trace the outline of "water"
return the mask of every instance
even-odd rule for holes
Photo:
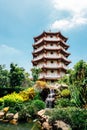
[[[17,125],[12,125],[8,123],[0,123],[0,130],[41,130],[37,127],[36,123],[30,122],[32,123],[20,123]]]
[[[48,94],[48,97],[46,99],[46,106],[49,108],[53,108],[55,97],[54,89],[50,89],[50,94]]]

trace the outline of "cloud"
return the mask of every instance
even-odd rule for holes
[[[86,10],[87,12],[87,0],[82,1],[76,0],[53,0],[53,5],[55,9],[60,10],[65,10],[70,11],[75,13],[79,13]]]
[[[0,56],[7,56],[20,55],[21,53],[22,52],[12,47],[8,46],[4,44],[3,44],[1,45],[0,46]]]
[[[61,15],[64,15],[64,11],[68,13],[68,16],[66,17],[61,18],[63,19],[59,18],[55,18],[57,19],[51,23],[50,28],[53,29],[59,29],[64,30],[71,29],[79,27],[83,25],[87,25],[87,0],[82,1],[76,0],[65,0],[67,1],[63,0],[53,0],[53,6],[56,12],[57,15],[57,11],[59,13],[61,13]]]
[[[75,28],[80,26],[85,25],[87,24],[87,18],[86,18],[79,16],[74,16],[71,18],[67,18],[54,21],[51,25],[50,25],[52,29],[66,30],[69,29]]]

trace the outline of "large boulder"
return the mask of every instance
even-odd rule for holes
[[[0,118],[1,120],[4,116],[4,112],[2,111],[0,111]]]
[[[5,118],[10,121],[11,120],[13,119],[14,115],[13,113],[7,113]]]
[[[64,122],[60,120],[59,120],[55,122],[54,126],[55,130],[61,129],[62,130],[70,130],[70,126]]]
[[[42,127],[43,130],[53,130],[51,128],[53,127],[51,126],[50,126],[48,122],[43,122]]]

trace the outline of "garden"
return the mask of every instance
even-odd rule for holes
[[[21,123],[29,123],[34,122],[34,124],[31,129],[36,130],[37,127],[39,129],[37,130],[42,130],[42,120],[38,118],[38,114],[37,113],[42,110],[45,110],[44,115],[44,116],[48,117],[46,120],[50,127],[49,130],[63,130],[63,128],[59,126],[58,125],[58,121],[62,121],[68,125],[69,125],[69,129],[67,130],[87,130],[87,64],[85,61],[81,60],[75,64],[73,68],[74,69],[69,69],[67,70],[67,74],[62,78],[54,83],[50,83],[43,81],[39,81],[38,78],[41,70],[37,68],[34,68],[30,71],[32,71],[32,81],[30,77],[30,76],[23,68],[19,67],[15,64],[12,63],[10,66],[10,70],[8,71],[5,67],[4,65],[0,65],[0,121],[3,123],[8,122],[6,123],[16,124],[16,125]],[[47,108],[46,103],[46,99],[49,93],[51,88],[54,88],[55,98],[53,108]],[[38,124],[36,128],[36,122],[38,123]],[[67,87],[62,87],[65,85]],[[43,127],[43,129],[48,129]]]

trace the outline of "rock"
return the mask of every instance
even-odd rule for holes
[[[17,123],[17,120],[16,119],[12,119],[12,121],[11,119],[9,123],[13,124],[14,125],[18,124]]]
[[[63,130],[69,130],[70,128],[70,126],[64,122],[59,120],[60,121],[56,121],[54,125],[55,127],[56,125],[56,129],[61,128]]]
[[[0,118],[1,120],[4,116],[4,112],[1,111],[0,114]]]
[[[5,107],[4,109],[3,107],[3,112],[7,113],[9,109],[9,107]]]
[[[14,115],[13,113],[7,113],[5,118],[8,120],[12,120]]]
[[[9,122],[9,120],[5,119],[3,119],[2,122],[5,123]]]
[[[17,120],[18,120],[18,116],[19,118],[18,113],[16,113],[13,118]]]
[[[48,122],[44,122],[42,125],[43,130],[51,130],[51,127]]]
[[[45,111],[43,108],[42,110],[38,111],[37,115],[41,116],[44,115]]]

